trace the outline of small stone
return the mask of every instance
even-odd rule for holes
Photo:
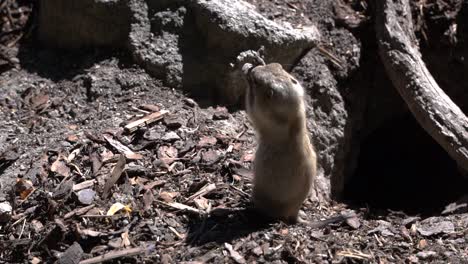
[[[260,246],[256,247],[252,250],[252,253],[258,256],[261,256],[263,253],[262,247]]]
[[[184,121],[178,116],[173,115],[169,115],[165,117],[164,118],[164,122],[167,128],[172,129],[174,130],[179,128],[183,126],[184,125]]]
[[[79,191],[77,194],[79,202],[85,205],[89,205],[93,203],[95,196],[96,192],[94,190],[90,189],[86,189]]]
[[[437,235],[442,233],[446,233],[446,234],[454,232],[454,225],[452,222],[448,221],[440,221],[440,219],[435,217],[433,217],[425,220],[421,222],[419,226],[417,227],[417,231],[423,236],[428,236]]]
[[[409,227],[408,226],[408,225],[413,223],[419,220],[421,218],[417,217],[409,217],[407,218],[402,221],[402,225]]]
[[[213,150],[209,150],[203,153],[202,154],[202,158],[203,162],[208,164],[212,164],[219,160],[220,156],[220,155],[217,151]]]
[[[151,130],[149,130],[144,133],[143,137],[148,140],[153,141],[159,140],[161,137],[161,133],[157,132],[159,131]]]
[[[423,239],[419,241],[417,247],[419,249],[425,249],[423,248],[427,247],[428,244],[427,240]]]
[[[76,143],[79,139],[77,135],[73,134],[66,137],[68,138],[66,140],[71,143]]]
[[[217,107],[215,110],[215,112],[212,119],[215,120],[223,120],[228,119],[230,115],[228,111],[225,107]]]
[[[198,209],[203,210],[204,210],[208,209],[210,205],[209,201],[205,198],[203,197],[199,197],[201,198],[196,198],[194,199],[194,203]]]
[[[420,251],[422,252],[418,252],[416,255],[419,259],[423,259],[424,260],[432,258],[438,255],[437,254],[437,253],[433,251]]]
[[[161,263],[164,264],[168,264],[173,263],[173,261],[170,255],[166,254],[163,254],[161,258]]]
[[[33,257],[30,263],[33,264],[38,264],[42,262],[40,258],[36,257]]]
[[[352,228],[356,230],[357,229],[359,229],[360,225],[361,225],[358,217],[356,216],[352,216],[354,217],[348,218],[346,219],[346,223]]]
[[[62,253],[56,263],[59,264],[78,264],[82,258],[84,253],[83,250],[80,245],[76,242],[74,242],[66,251]]]
[[[180,137],[176,134],[178,133],[173,132],[169,132],[165,134],[162,138],[162,140],[169,142],[172,142],[180,139]]]
[[[253,162],[255,158],[255,154],[251,152],[246,152],[242,155],[241,160],[243,162]]]
[[[11,219],[12,207],[9,202],[4,202],[0,203],[0,222],[5,223],[9,221]]]
[[[263,245],[262,243],[261,249],[262,247],[262,251],[264,255],[269,255],[272,251],[271,247],[270,249],[270,244],[268,243],[264,243]]]
[[[213,146],[214,145],[217,143],[217,139],[215,137],[209,136],[203,136],[202,138],[201,136],[199,143],[198,141],[198,146],[201,147]]]
[[[168,192],[164,191],[160,193],[159,196],[161,199],[168,203],[173,202],[173,199],[180,193],[174,192]]]
[[[413,255],[411,257],[410,255],[407,259],[409,263],[418,263],[419,261],[418,257],[417,257]]]
[[[193,107],[197,106],[197,103],[192,99],[188,98],[184,98],[184,100],[183,100],[187,106]]]
[[[39,221],[34,219],[34,220],[31,221],[31,226],[35,233],[39,233],[44,229],[44,225]]]
[[[174,162],[177,157],[178,153],[177,149],[171,146],[160,146],[157,152],[158,156],[158,158],[162,161],[167,165],[169,165]]]
[[[118,237],[113,239],[112,239],[108,242],[108,246],[110,246],[112,248],[117,249],[122,248],[123,244],[122,238]]]

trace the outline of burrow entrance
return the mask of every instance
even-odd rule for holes
[[[360,154],[356,170],[345,187],[344,199],[353,204],[378,209],[389,209],[401,211],[408,213],[425,215],[440,214],[444,207],[451,202],[455,201],[468,192],[468,181],[463,177],[456,164],[448,155],[420,126],[410,114],[390,121],[376,130],[362,142]]]

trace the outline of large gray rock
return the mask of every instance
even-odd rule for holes
[[[224,103],[238,103],[243,93],[246,83],[236,68],[231,66],[240,52],[247,50],[259,50],[263,45],[266,62],[278,62],[288,69],[309,49],[315,46],[319,38],[319,33],[315,27],[310,27],[303,30],[298,30],[287,28],[267,19],[255,11],[253,6],[243,1],[229,1],[225,0],[213,1],[200,0],[186,1],[177,1],[170,4],[164,3],[148,2],[149,8],[143,0],[133,0],[131,6],[133,15],[130,37],[129,46],[135,60],[148,70],[153,75],[164,80],[167,85],[184,89],[194,95],[199,96],[215,97]]]
[[[102,46],[109,47],[127,47],[135,60],[139,64],[155,77],[164,81],[165,85],[181,89],[199,97],[217,98],[219,102],[237,104],[242,95],[246,84],[240,73],[232,65],[240,52],[247,50],[259,50],[263,45],[266,62],[277,62],[282,64],[284,68],[290,69],[307,50],[315,46],[319,38],[318,30],[314,27],[297,30],[280,25],[266,18],[255,11],[255,7],[243,1],[220,0],[216,1],[200,0],[155,1],[145,0],[41,0],[39,12],[39,38],[45,45],[67,49]]]

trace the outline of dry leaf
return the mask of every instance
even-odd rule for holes
[[[217,138],[216,138],[212,136],[203,136],[198,143],[198,146],[201,147],[213,146],[214,145],[217,143]]]
[[[148,190],[146,189],[153,189],[155,187],[161,186],[165,184],[167,182],[162,180],[161,180],[158,180],[154,181],[145,185],[144,188],[144,189]]]
[[[143,195],[143,197],[144,209],[145,211],[150,209],[154,200],[154,196],[152,191],[153,190],[149,189],[148,190],[147,189]]]
[[[81,150],[79,148],[74,150],[73,150],[67,158],[67,163],[69,163],[79,154]]]
[[[166,192],[164,191],[159,194],[159,196],[160,198],[164,200],[164,201],[169,203],[173,201],[173,199],[180,193],[174,192]]]
[[[114,203],[107,212],[106,215],[110,216],[114,215],[118,212],[122,210],[127,214],[131,213],[132,211],[130,207],[128,206],[126,206],[121,203],[117,202],[118,203]]]
[[[20,198],[24,200],[27,196],[28,197],[31,192],[34,191],[33,183],[31,181],[20,178],[18,178],[16,182],[16,193],[19,193],[20,197]]]
[[[102,161],[102,162],[106,162],[113,159],[114,158],[114,154],[111,151],[105,150],[100,154]]]

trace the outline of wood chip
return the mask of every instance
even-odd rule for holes
[[[120,177],[125,167],[126,161],[125,157],[124,155],[120,155],[119,159],[111,174],[111,175],[106,182],[103,191],[103,195],[101,196],[105,199],[107,198],[113,185],[115,184]]]
[[[150,209],[154,200],[154,196],[152,191],[151,189],[147,189],[144,193],[143,195],[143,199],[144,209],[146,211]]]
[[[80,245],[76,242],[75,242],[66,250],[60,256],[60,257],[57,262],[59,264],[78,264],[82,257],[84,252]]]
[[[139,107],[140,109],[141,107],[141,109],[153,112],[158,112],[160,111],[160,107],[156,105],[148,104],[144,104]]]
[[[84,189],[92,187],[95,183],[97,181],[93,179],[91,180],[83,181],[83,182],[76,184],[73,185],[72,190],[75,192]]]
[[[143,117],[144,118],[139,119],[135,121],[131,122],[124,127],[126,131],[130,132],[134,132],[135,131],[140,127],[150,124],[161,119],[167,114],[170,112],[166,110],[160,110],[162,111],[152,113]]]
[[[234,250],[231,244],[227,243],[224,244],[227,250],[229,251],[230,255],[237,263],[242,264],[246,263],[246,262],[245,258],[241,256],[238,252]]]
[[[155,181],[154,181],[143,186],[145,187],[142,187],[146,190],[153,189],[155,187],[161,186],[165,184],[167,182],[163,180],[157,180]]]
[[[61,156],[59,156],[55,162],[51,165],[51,171],[56,173],[62,176],[67,177],[70,175],[70,169],[66,164],[64,160],[63,160]]]
[[[118,141],[113,139],[111,136],[104,134],[103,136],[106,141],[120,153],[125,155],[126,158],[132,160],[142,159],[143,157],[142,155],[134,152],[124,145]]]

